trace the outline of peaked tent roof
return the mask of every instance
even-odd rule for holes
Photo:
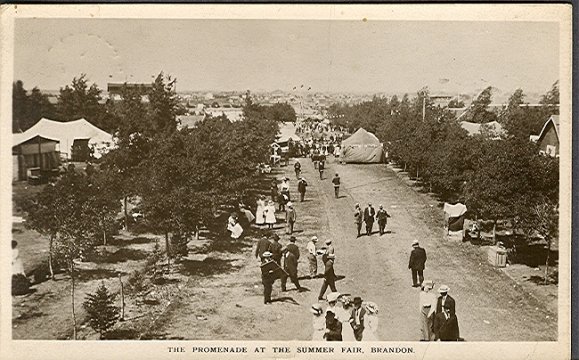
[[[543,136],[548,124],[551,122],[553,123],[557,137],[558,139],[559,137],[559,115],[551,115],[547,121],[545,123],[541,131],[538,136],[538,140],[540,140]]]
[[[350,145],[363,144],[374,144],[379,145],[381,143],[377,137],[373,134],[369,132],[362,128],[360,128],[352,135],[348,138],[342,142],[342,146],[345,147]]]
[[[113,136],[97,127],[92,124],[83,118],[68,122],[60,122],[43,118],[29,129],[23,133],[13,134],[13,146],[18,145],[35,137],[39,136],[60,142],[60,151],[68,154],[73,144],[74,140],[79,139],[88,139],[90,143],[113,143]]]

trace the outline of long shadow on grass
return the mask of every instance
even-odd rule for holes
[[[122,275],[126,275],[126,273],[113,270],[103,269],[91,269],[89,270],[82,270],[78,271],[77,276],[77,281],[83,282],[93,280],[97,280],[116,277],[120,274]]]
[[[134,244],[144,244],[154,242],[155,240],[154,238],[140,237],[136,237],[131,239],[115,238],[111,239],[108,243],[109,245],[122,246],[126,246]]]
[[[148,253],[143,250],[123,248],[111,253],[98,254],[89,260],[96,263],[116,263],[125,262],[129,260],[142,260],[148,257]]]
[[[179,270],[182,274],[190,276],[211,276],[220,274],[224,274],[232,272],[240,268],[240,266],[233,265],[234,260],[228,260],[213,258],[207,258],[202,261],[194,260],[183,260],[181,263],[180,270]]]

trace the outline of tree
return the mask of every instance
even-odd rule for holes
[[[493,87],[489,86],[482,91],[472,102],[465,116],[466,117],[466,121],[478,123],[485,123],[497,120],[497,115],[489,111],[488,112],[488,107],[491,103],[492,99],[492,88]]]
[[[94,170],[92,174],[88,174],[89,180],[88,188],[89,198],[88,200],[90,204],[89,211],[95,219],[94,224],[98,226],[91,231],[95,233],[102,233],[103,245],[107,245],[107,232],[112,230],[115,224],[116,216],[119,212],[121,208],[121,194],[117,186],[118,182],[114,174],[109,170]]]
[[[550,90],[541,98],[540,103],[545,106],[550,115],[559,115],[559,81],[557,80],[552,86]]]
[[[156,78],[148,95],[149,97],[149,112],[148,116],[151,127],[155,133],[170,133],[176,131],[177,125],[176,117],[179,107],[178,99],[175,90],[176,79],[173,79],[169,76],[165,77],[162,71]]]
[[[116,323],[120,316],[120,309],[114,305],[116,294],[109,293],[103,281],[94,294],[87,294],[86,298],[83,304],[83,308],[87,311],[91,328],[99,333],[101,339],[105,336]]]
[[[41,93],[37,87],[33,88],[29,96],[24,88],[22,81],[19,80],[13,83],[13,120],[12,129],[13,133],[26,131],[35,124],[43,117],[53,118],[55,114],[55,108],[49,101],[47,95]]]
[[[265,106],[266,115],[268,118],[277,122],[296,122],[296,115],[295,110],[290,104],[286,103],[277,103],[270,106]]]
[[[450,100],[447,106],[449,108],[456,108],[460,109],[465,107],[465,105],[463,101],[458,98],[454,98]]]
[[[107,113],[106,108],[100,101],[102,100],[101,91],[95,83],[89,86],[86,74],[82,74],[78,77],[73,78],[72,84],[60,89],[56,111],[57,120],[66,122],[84,118],[91,123],[105,131],[112,132],[111,114]]]

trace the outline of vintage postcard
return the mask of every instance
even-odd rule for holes
[[[468,5],[5,5],[1,6],[1,174],[0,359],[181,359],[190,358],[269,359],[292,358],[327,359],[570,359],[571,133],[571,9],[570,5],[474,4]]]

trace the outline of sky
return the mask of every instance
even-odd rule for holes
[[[14,80],[23,80],[26,90],[36,86],[45,90],[56,90],[71,83],[73,77],[85,72],[90,81],[105,89],[107,82],[150,82],[153,76],[162,71],[176,78],[178,91],[216,90],[278,90],[291,91],[294,86],[304,85],[320,92],[380,92],[391,93],[414,92],[425,86],[435,91],[470,91],[490,86],[506,91],[522,88],[526,92],[545,93],[559,77],[559,31],[557,23],[539,22],[379,21],[216,20],[17,19],[15,25]]]

